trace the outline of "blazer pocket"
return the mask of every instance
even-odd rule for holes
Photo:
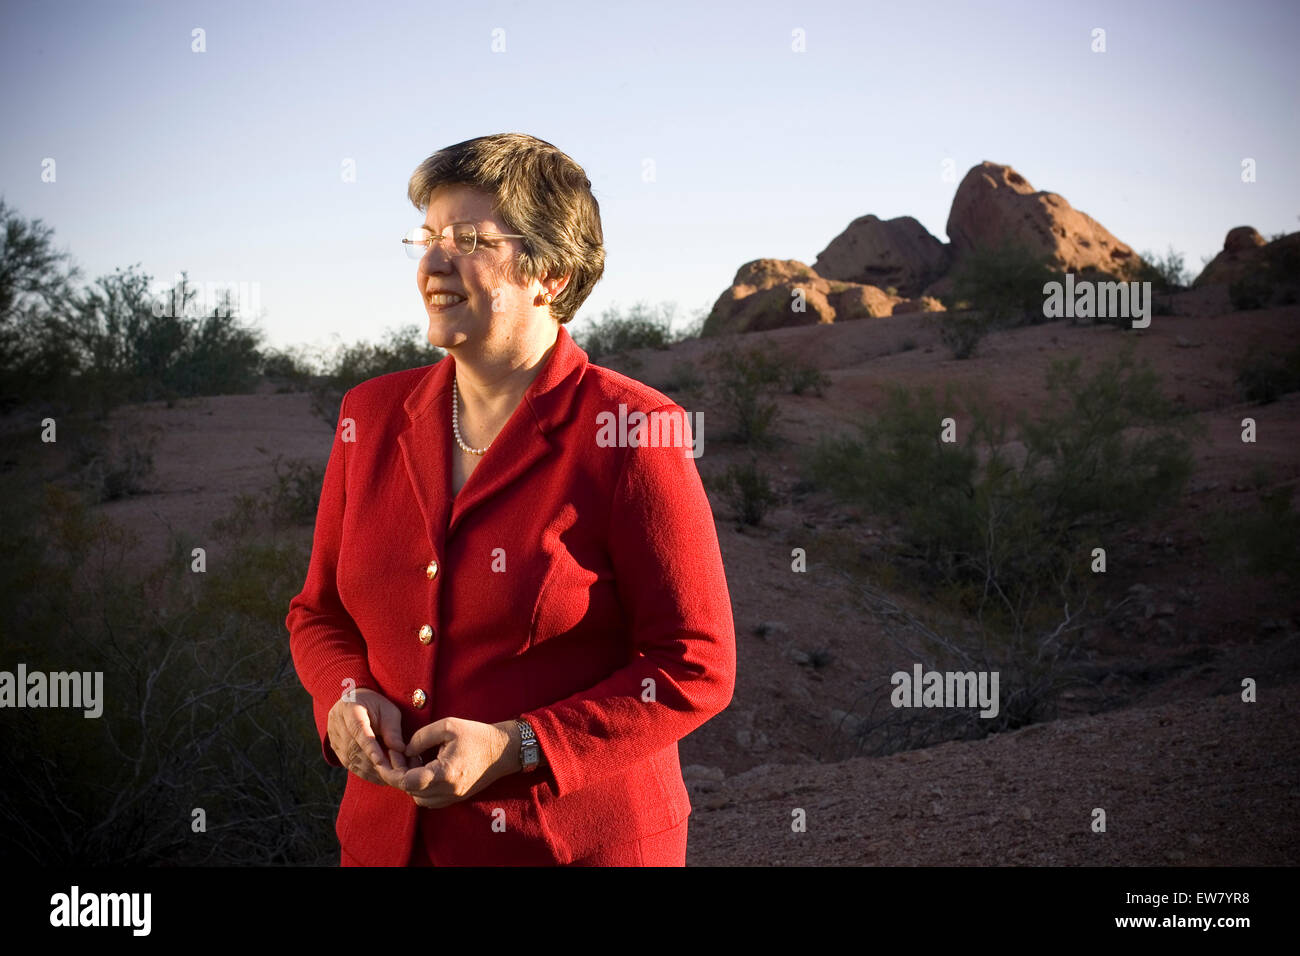
[[[529,629],[529,647],[574,630],[588,618],[593,608],[593,597],[599,603],[603,596],[598,590],[604,576],[608,584],[610,575],[597,572],[600,560],[598,549],[592,546],[579,521],[576,509],[569,503],[549,522],[543,532],[539,552],[543,568],[542,582],[535,601]]]

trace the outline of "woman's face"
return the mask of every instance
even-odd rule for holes
[[[550,321],[547,310],[537,306],[537,297],[545,290],[537,280],[526,286],[515,283],[511,268],[514,256],[523,251],[521,239],[485,239],[480,235],[474,253],[450,257],[444,248],[450,242],[434,243],[418,264],[417,283],[429,318],[428,341],[433,345],[447,349],[470,341],[494,350],[509,343],[515,329],[544,317]],[[424,223],[431,232],[439,235],[446,226],[458,222],[472,222],[480,233],[514,233],[494,217],[492,196],[475,188],[459,184],[439,187],[432,192]],[[433,298],[438,290],[466,297],[451,306],[434,305]]]

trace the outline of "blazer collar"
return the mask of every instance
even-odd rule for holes
[[[538,428],[544,433],[551,431],[566,419],[576,393],[575,387],[589,365],[587,353],[575,343],[565,327],[561,325],[551,354],[523,396],[520,407],[529,406]],[[455,359],[450,355],[430,368],[404,400],[404,410],[412,421],[432,412],[440,401],[450,415],[451,388],[455,370]]]
[[[403,406],[409,420],[398,439],[407,472],[435,547],[442,547],[442,528],[449,538],[465,514],[523,476],[539,460],[553,451],[554,442],[546,436],[572,415],[577,394],[577,387],[588,366],[588,356],[572,339],[565,327],[560,325],[554,347],[505,426],[501,430],[459,493],[451,498],[451,449],[454,445],[450,407],[455,361],[450,355],[434,365],[405,398]]]

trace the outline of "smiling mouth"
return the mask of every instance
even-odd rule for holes
[[[430,307],[437,309],[442,309],[449,308],[462,303],[466,301],[465,297],[449,294],[434,294],[425,298]]]

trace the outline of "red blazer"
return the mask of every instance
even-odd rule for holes
[[[452,359],[372,379],[346,392],[324,480],[308,575],[286,618],[297,673],[312,698],[324,759],[339,765],[326,734],[327,714],[348,681],[380,691],[401,709],[406,740],[420,726],[451,716],[491,723],[523,716],[536,732],[545,765],[533,773],[508,775],[466,801],[439,809],[421,809],[403,792],[349,775],[336,827],[342,847],[364,865],[406,865],[418,834],[435,866],[568,863],[597,850],[673,827],[690,813],[676,742],[729,704],[736,674],[733,617],[712,514],[693,458],[677,447],[604,447],[597,415],[620,410],[685,414],[670,398],[635,380],[592,364],[562,326],[554,349],[510,418],[457,496],[450,489]]]

